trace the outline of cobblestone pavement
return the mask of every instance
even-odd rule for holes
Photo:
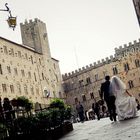
[[[122,121],[112,122],[108,119],[110,118],[104,118],[99,121],[97,120],[87,121],[83,123],[77,123],[73,124],[74,130],[66,135],[62,138],[59,140],[140,140],[140,112],[139,110],[137,117],[135,118]]]

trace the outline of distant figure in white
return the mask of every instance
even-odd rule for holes
[[[137,113],[137,104],[135,98],[136,97],[134,97],[126,90],[126,86],[120,78],[116,76],[114,76],[111,78],[110,91],[110,92],[116,96],[116,100],[115,102],[116,108],[116,112],[118,116],[118,120],[124,120],[130,118],[136,117]]]

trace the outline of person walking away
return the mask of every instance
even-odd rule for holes
[[[105,82],[101,84],[101,93],[100,96],[102,101],[104,99],[107,105],[108,111],[110,116],[110,120],[113,121],[113,120],[116,121],[116,110],[115,101],[115,97],[110,91],[110,76],[106,75],[108,76],[105,76]]]
[[[113,92],[116,97],[116,102],[115,100],[116,107],[116,111],[118,116],[118,120],[124,120],[130,118],[136,117],[137,113],[137,105],[135,97],[134,97],[126,90],[126,86],[124,82],[118,77],[117,76],[113,76],[111,79],[111,84],[110,88],[111,92]]]
[[[85,117],[84,116],[84,108],[80,102],[78,104],[77,102],[76,109],[79,116],[80,122],[84,122]]]

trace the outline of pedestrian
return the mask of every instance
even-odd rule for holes
[[[106,111],[106,107],[103,103],[102,108],[103,117],[106,117],[107,116]]]
[[[2,104],[2,100],[0,96],[0,121],[1,123],[4,119],[3,109]]]
[[[80,122],[84,122],[85,117],[84,116],[84,107],[83,106],[79,101],[76,106],[76,109],[79,116]]]
[[[116,99],[115,103],[116,105],[116,111],[118,116],[118,120],[122,120],[130,118],[136,117],[137,113],[137,105],[135,97],[126,90],[126,86],[124,82],[118,77],[117,76],[113,76],[111,79],[111,82],[110,91],[115,95]]]
[[[102,101],[104,99],[107,105],[108,110],[111,122],[112,121],[114,121],[112,120],[116,121],[116,110],[115,101],[115,97],[110,91],[110,76],[108,75],[106,76],[105,77],[105,83],[104,81],[101,85],[101,93],[100,96]]]
[[[98,102],[95,103],[94,111],[96,115],[98,120],[100,120],[100,107]]]
[[[85,112],[85,121],[88,121],[89,119],[89,114],[87,110]]]
[[[93,114],[93,119],[95,119],[95,110],[94,112],[95,105],[96,104],[92,103],[92,109],[93,113],[92,116]]]
[[[140,110],[140,104],[138,99],[136,99],[137,106],[137,110]]]

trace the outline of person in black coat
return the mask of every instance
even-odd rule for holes
[[[101,84],[101,92],[100,96],[103,101],[103,97],[107,105],[110,116],[110,120],[113,121],[113,120],[116,121],[116,112],[115,99],[116,99],[114,95],[111,93],[110,92],[110,76],[106,76],[105,78],[105,82]]]
[[[79,116],[80,122],[84,122],[85,117],[84,116],[84,109],[83,105],[79,102],[78,104],[77,102],[76,109]]]

